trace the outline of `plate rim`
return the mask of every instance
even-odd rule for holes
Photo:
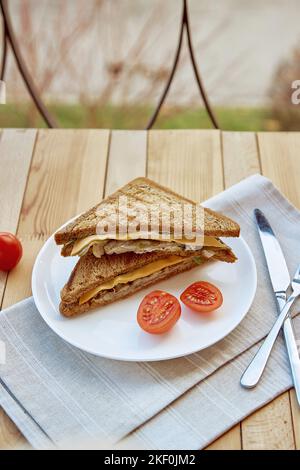
[[[156,362],[174,359],[181,357],[185,357],[208,348],[216,344],[222,340],[238,327],[249,311],[253,302],[257,288],[257,270],[255,260],[249,245],[241,235],[235,239],[241,241],[248,254],[248,256],[251,262],[251,266],[254,278],[253,286],[249,302],[241,316],[238,323],[228,330],[222,336],[203,347],[192,348],[190,351],[183,353],[175,354],[167,357],[151,358],[141,358],[137,359],[124,357],[117,355],[112,356],[108,354],[103,354],[78,344],[77,341],[73,341],[68,338],[52,324],[49,316],[44,314],[43,309],[42,302],[40,302],[37,290],[37,273],[39,262],[48,246],[52,240],[55,244],[54,235],[57,231],[57,229],[45,242],[41,248],[35,260],[31,277],[31,285],[33,298],[37,309],[42,318],[50,329],[61,338],[69,344],[81,350],[98,357],[101,357],[112,360],[130,362]],[[78,216],[76,216],[61,226],[58,230],[59,230],[74,220]]]

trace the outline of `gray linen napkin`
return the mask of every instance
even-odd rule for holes
[[[31,297],[0,313],[0,338],[6,345],[6,363],[0,366],[0,403],[35,448],[81,446],[109,445],[118,441],[123,445],[134,447],[174,449],[179,448],[200,448],[207,444],[247,415],[291,386],[291,382],[285,348],[279,341],[267,371],[261,383],[255,390],[247,391],[241,389],[238,382],[242,371],[257,347],[260,340],[267,334],[277,315],[276,306],[256,229],[253,220],[253,209],[258,206],[266,213],[280,240],[291,274],[300,260],[294,255],[299,251],[300,229],[300,214],[274,187],[270,181],[256,174],[208,201],[207,206],[224,212],[239,222],[242,232],[252,251],[257,264],[258,278],[258,287],[254,303],[241,325],[226,338],[212,347],[184,358],[154,363],[127,363],[108,360],[93,356],[70,346],[51,331],[41,318]]]

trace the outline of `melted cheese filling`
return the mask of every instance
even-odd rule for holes
[[[137,279],[139,279],[160,271],[165,268],[182,262],[187,259],[179,256],[169,256],[169,257],[158,260],[150,263],[140,268],[134,270],[128,273],[123,274],[119,275],[112,279],[89,291],[81,296],[79,300],[79,305],[87,302],[94,297],[99,293],[104,290],[108,290],[113,288],[120,284],[123,284],[131,282]]]
[[[103,235],[92,235],[87,237],[83,239],[76,240],[74,244],[72,249],[71,256],[77,255],[84,251],[85,252],[91,245],[96,244],[102,246],[108,241],[107,237],[104,233]],[[223,249],[227,248],[219,240],[214,237],[210,236],[205,236],[201,239],[200,246],[207,247],[213,247]],[[178,243],[190,245],[197,245],[197,241],[192,241],[186,238],[183,238],[179,240],[171,239],[168,241],[173,241]],[[115,239],[124,241],[133,239],[128,235],[124,236],[120,236],[116,235]]]

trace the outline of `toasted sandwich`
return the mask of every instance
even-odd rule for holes
[[[195,267],[208,260],[218,260],[232,263],[237,259],[232,251],[219,237],[238,237],[240,229],[239,225],[227,217],[207,209],[202,209],[201,230],[201,238],[198,231],[194,238],[178,235],[175,217],[169,219],[169,233],[165,233],[163,223],[164,213],[160,211],[155,223],[151,225],[151,231],[147,218],[140,217],[138,230],[129,231],[128,226],[133,220],[131,209],[138,204],[149,212],[162,204],[182,206],[187,203],[191,208],[189,214],[181,210],[181,220],[192,228],[192,232],[196,234],[196,204],[146,178],[137,178],[73,221],[55,234],[56,243],[63,246],[61,252],[63,256],[80,256],[67,283],[61,292],[60,312],[66,316],[72,316],[128,296],[154,283]],[[127,204],[126,209],[129,213],[129,218],[126,222],[127,230],[120,230],[120,223],[115,231],[106,228],[107,223],[112,221],[112,214],[118,214],[118,224],[123,216],[120,200],[122,196],[126,197]]]

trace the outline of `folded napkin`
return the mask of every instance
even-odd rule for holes
[[[183,358],[153,363],[132,363],[114,361],[93,356],[70,346],[49,329],[38,313],[31,297],[0,313],[0,340],[6,345],[6,362],[0,365],[0,403],[29,441],[36,448],[98,446],[108,447],[116,443],[120,446],[136,447],[150,449],[195,449],[202,448],[253,411],[292,386],[285,347],[281,337],[278,341],[267,369],[258,387],[250,391],[240,388],[239,381],[242,372],[276,319],[277,309],[253,216],[253,208],[258,207],[264,211],[276,231],[286,257],[290,272],[294,273],[299,260],[295,255],[299,251],[300,229],[300,214],[279,192],[270,181],[256,174],[204,203],[209,207],[224,212],[240,224],[242,234],[249,245],[256,261],[258,276],[257,292],[251,309],[239,327],[223,340],[208,349]],[[300,339],[300,321],[294,321]]]

